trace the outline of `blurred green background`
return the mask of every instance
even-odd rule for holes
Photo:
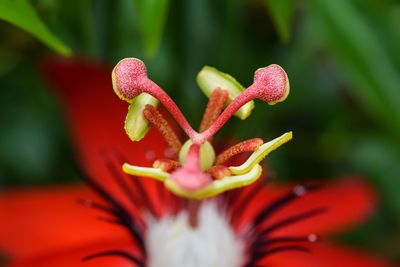
[[[80,0],[72,1],[50,0],[0,0],[0,159],[0,184],[2,188],[52,183],[75,182],[77,177],[73,165],[73,155],[62,114],[39,69],[39,64],[43,58],[53,53],[63,56],[73,55],[96,58],[112,66],[123,57],[139,57],[145,61],[152,79],[166,89],[194,124],[199,123],[206,100],[196,85],[195,76],[203,65],[210,65],[230,74],[246,86],[251,83],[255,69],[273,63],[281,64],[287,71],[291,84],[291,95],[284,103],[271,107],[258,102],[252,116],[242,123],[234,118],[222,133],[235,132],[239,138],[259,136],[269,139],[289,130],[294,130],[294,140],[267,160],[276,181],[319,179],[324,180],[347,175],[361,175],[375,186],[381,197],[381,205],[375,216],[363,225],[340,237],[340,240],[375,252],[395,261],[400,261],[400,2],[393,0],[317,0],[305,1],[283,0],[204,0],[200,1],[166,0]]]

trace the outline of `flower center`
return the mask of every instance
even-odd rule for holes
[[[261,138],[256,138],[245,141],[233,146],[217,156],[210,142],[222,126],[234,115],[242,119],[247,118],[254,106],[253,100],[257,98],[271,105],[284,100],[289,92],[289,83],[285,72],[279,65],[272,65],[256,70],[254,77],[254,82],[246,89],[233,78],[212,68],[203,69],[197,77],[197,81],[201,89],[210,97],[198,131],[193,129],[177,106],[165,91],[147,77],[147,70],[143,62],[134,58],[128,58],[120,61],[115,67],[112,73],[113,89],[120,98],[131,104],[125,124],[125,128],[130,138],[134,141],[140,140],[147,132],[150,124],[160,132],[174,154],[175,158],[159,159],[153,162],[153,168],[135,166],[125,163],[122,168],[128,174],[153,178],[163,182],[168,189],[178,195],[188,198],[201,199],[217,195],[225,191],[251,184],[261,176],[261,167],[259,163],[267,154],[292,138],[291,132],[264,144]],[[156,109],[159,101],[187,135],[188,139],[183,145],[174,130],[162,113]],[[254,152],[247,161],[239,166],[227,166],[228,159],[241,152]]]
[[[210,142],[207,141],[201,145],[200,146],[199,156],[200,166],[201,170],[205,171],[206,170],[213,166],[215,161],[215,152],[213,147]],[[182,165],[186,162],[188,155],[189,149],[192,147],[193,143],[189,138],[184,144],[181,149],[179,153],[179,161]]]

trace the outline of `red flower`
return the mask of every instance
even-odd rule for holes
[[[154,227],[159,227],[159,222],[171,217],[168,226],[179,220],[180,212],[189,208],[191,202],[177,197],[164,189],[162,184],[152,180],[127,178],[119,169],[122,160],[141,165],[150,165],[154,159],[163,157],[167,145],[156,131],[150,131],[143,141],[136,143],[130,142],[121,126],[126,112],[125,106],[112,94],[110,70],[97,64],[70,61],[66,62],[54,62],[46,65],[47,72],[53,83],[60,89],[80,159],[86,175],[86,181],[96,192],[84,185],[27,189],[3,192],[0,197],[0,248],[10,260],[9,266],[50,267],[92,266],[101,267],[143,266],[155,257],[153,247],[158,246],[164,248],[171,244],[164,243],[166,233],[173,232],[173,229],[162,232],[160,236],[155,235]],[[222,235],[225,230],[234,235],[233,242],[242,241],[244,255],[224,254],[225,246],[214,250],[218,257],[242,259],[241,266],[302,267],[371,266],[384,266],[388,265],[354,249],[328,245],[324,242],[314,242],[316,235],[320,237],[342,230],[363,220],[373,211],[376,203],[375,195],[368,185],[357,179],[347,179],[342,181],[323,186],[294,187],[257,184],[225,193],[207,202],[217,204],[214,208],[221,212],[215,222],[215,228],[221,223],[227,223],[225,229],[218,228],[216,233]],[[179,247],[171,254],[178,254],[182,251],[191,252],[187,247]],[[163,254],[165,262],[174,255]],[[205,246],[211,247],[219,240]],[[154,238],[149,238],[149,233],[153,233]]]

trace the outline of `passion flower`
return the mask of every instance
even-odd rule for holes
[[[69,122],[83,177],[88,184],[55,186],[7,190],[0,193],[0,249],[9,260],[6,267],[124,267],[137,266],[160,267],[308,267],[312,266],[325,267],[382,267],[390,265],[354,248],[329,245],[327,236],[359,223],[372,213],[376,205],[376,197],[371,187],[363,181],[353,176],[321,186],[315,185],[288,185],[266,184],[262,176],[249,186],[224,192],[216,196],[199,201],[177,196],[166,189],[163,183],[150,179],[125,175],[121,169],[122,162],[134,162],[140,165],[159,164],[158,168],[179,168],[173,165],[179,161],[176,153],[174,163],[162,160],[155,164],[157,158],[161,159],[170,153],[157,131],[146,129],[141,142],[131,142],[120,125],[126,112],[126,106],[113,96],[109,74],[110,70],[104,66],[74,59],[67,61],[51,61],[46,64],[46,74],[58,90]],[[212,164],[221,165],[242,146],[251,151],[260,149],[263,142],[259,139],[253,139],[216,156]],[[135,114],[143,114],[143,110],[134,112],[130,126],[149,122],[144,118],[137,119]],[[225,178],[225,167],[209,173],[216,182],[219,175]],[[203,132],[217,116],[210,116],[204,121]]]
[[[215,151],[210,142],[212,138],[218,131],[234,114],[239,114],[243,120],[248,117],[253,105],[252,101],[257,98],[271,104],[283,101],[289,95],[289,82],[285,71],[279,66],[274,64],[257,70],[254,76],[254,82],[246,89],[230,76],[210,67],[203,69],[198,75],[197,80],[201,88],[209,97],[209,102],[206,109],[198,132],[193,129],[178,107],[165,91],[147,77],[147,69],[141,60],[134,58],[128,58],[120,61],[115,67],[112,73],[113,87],[118,97],[132,104],[127,115],[139,123],[126,127],[128,135],[132,136],[131,132],[145,132],[149,123],[159,130],[179,161],[168,159],[157,159],[154,163],[152,168],[136,166],[127,163],[123,164],[123,170],[129,174],[142,177],[149,177],[163,182],[169,190],[182,197],[200,199],[211,197],[226,191],[254,183],[261,175],[262,169],[259,163],[272,151],[292,138],[292,132],[288,132],[277,138],[265,143],[259,138],[250,139],[234,145],[215,157]],[[146,94],[160,101],[187,135],[188,139],[183,146],[172,128],[162,114],[154,106],[140,99],[140,94]],[[225,164],[230,157],[243,152],[253,152],[246,162],[238,166],[230,166]]]

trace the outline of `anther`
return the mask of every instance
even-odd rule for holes
[[[175,154],[177,157],[178,155],[180,150],[182,146],[182,144],[179,140],[177,136],[170,126],[167,121],[163,116],[157,109],[150,105],[146,105],[144,110],[143,113],[144,117],[162,134],[168,144]]]
[[[225,162],[230,158],[240,153],[247,152],[252,152],[256,150],[263,144],[263,140],[260,138],[254,138],[242,142],[230,147],[221,153],[217,156],[215,165],[219,165],[224,163]]]
[[[237,80],[230,75],[226,73],[220,71],[215,68],[209,66],[205,66],[198,74],[196,78],[197,83],[204,94],[211,97],[212,92],[218,88],[222,88],[224,90],[228,92],[228,96],[227,103],[231,103],[236,97],[242,93],[245,89]],[[244,120],[249,117],[254,107],[254,101],[250,101],[243,106],[234,114],[242,120]]]
[[[222,88],[216,88],[212,93],[210,97],[204,114],[202,120],[199,130],[199,132],[205,131],[217,118],[221,112],[226,101],[228,97],[228,92],[225,90],[220,89]]]
[[[153,167],[156,168],[158,168],[166,172],[170,172],[180,167],[182,165],[178,162],[170,159],[159,159],[161,160],[157,160],[153,163]]]

